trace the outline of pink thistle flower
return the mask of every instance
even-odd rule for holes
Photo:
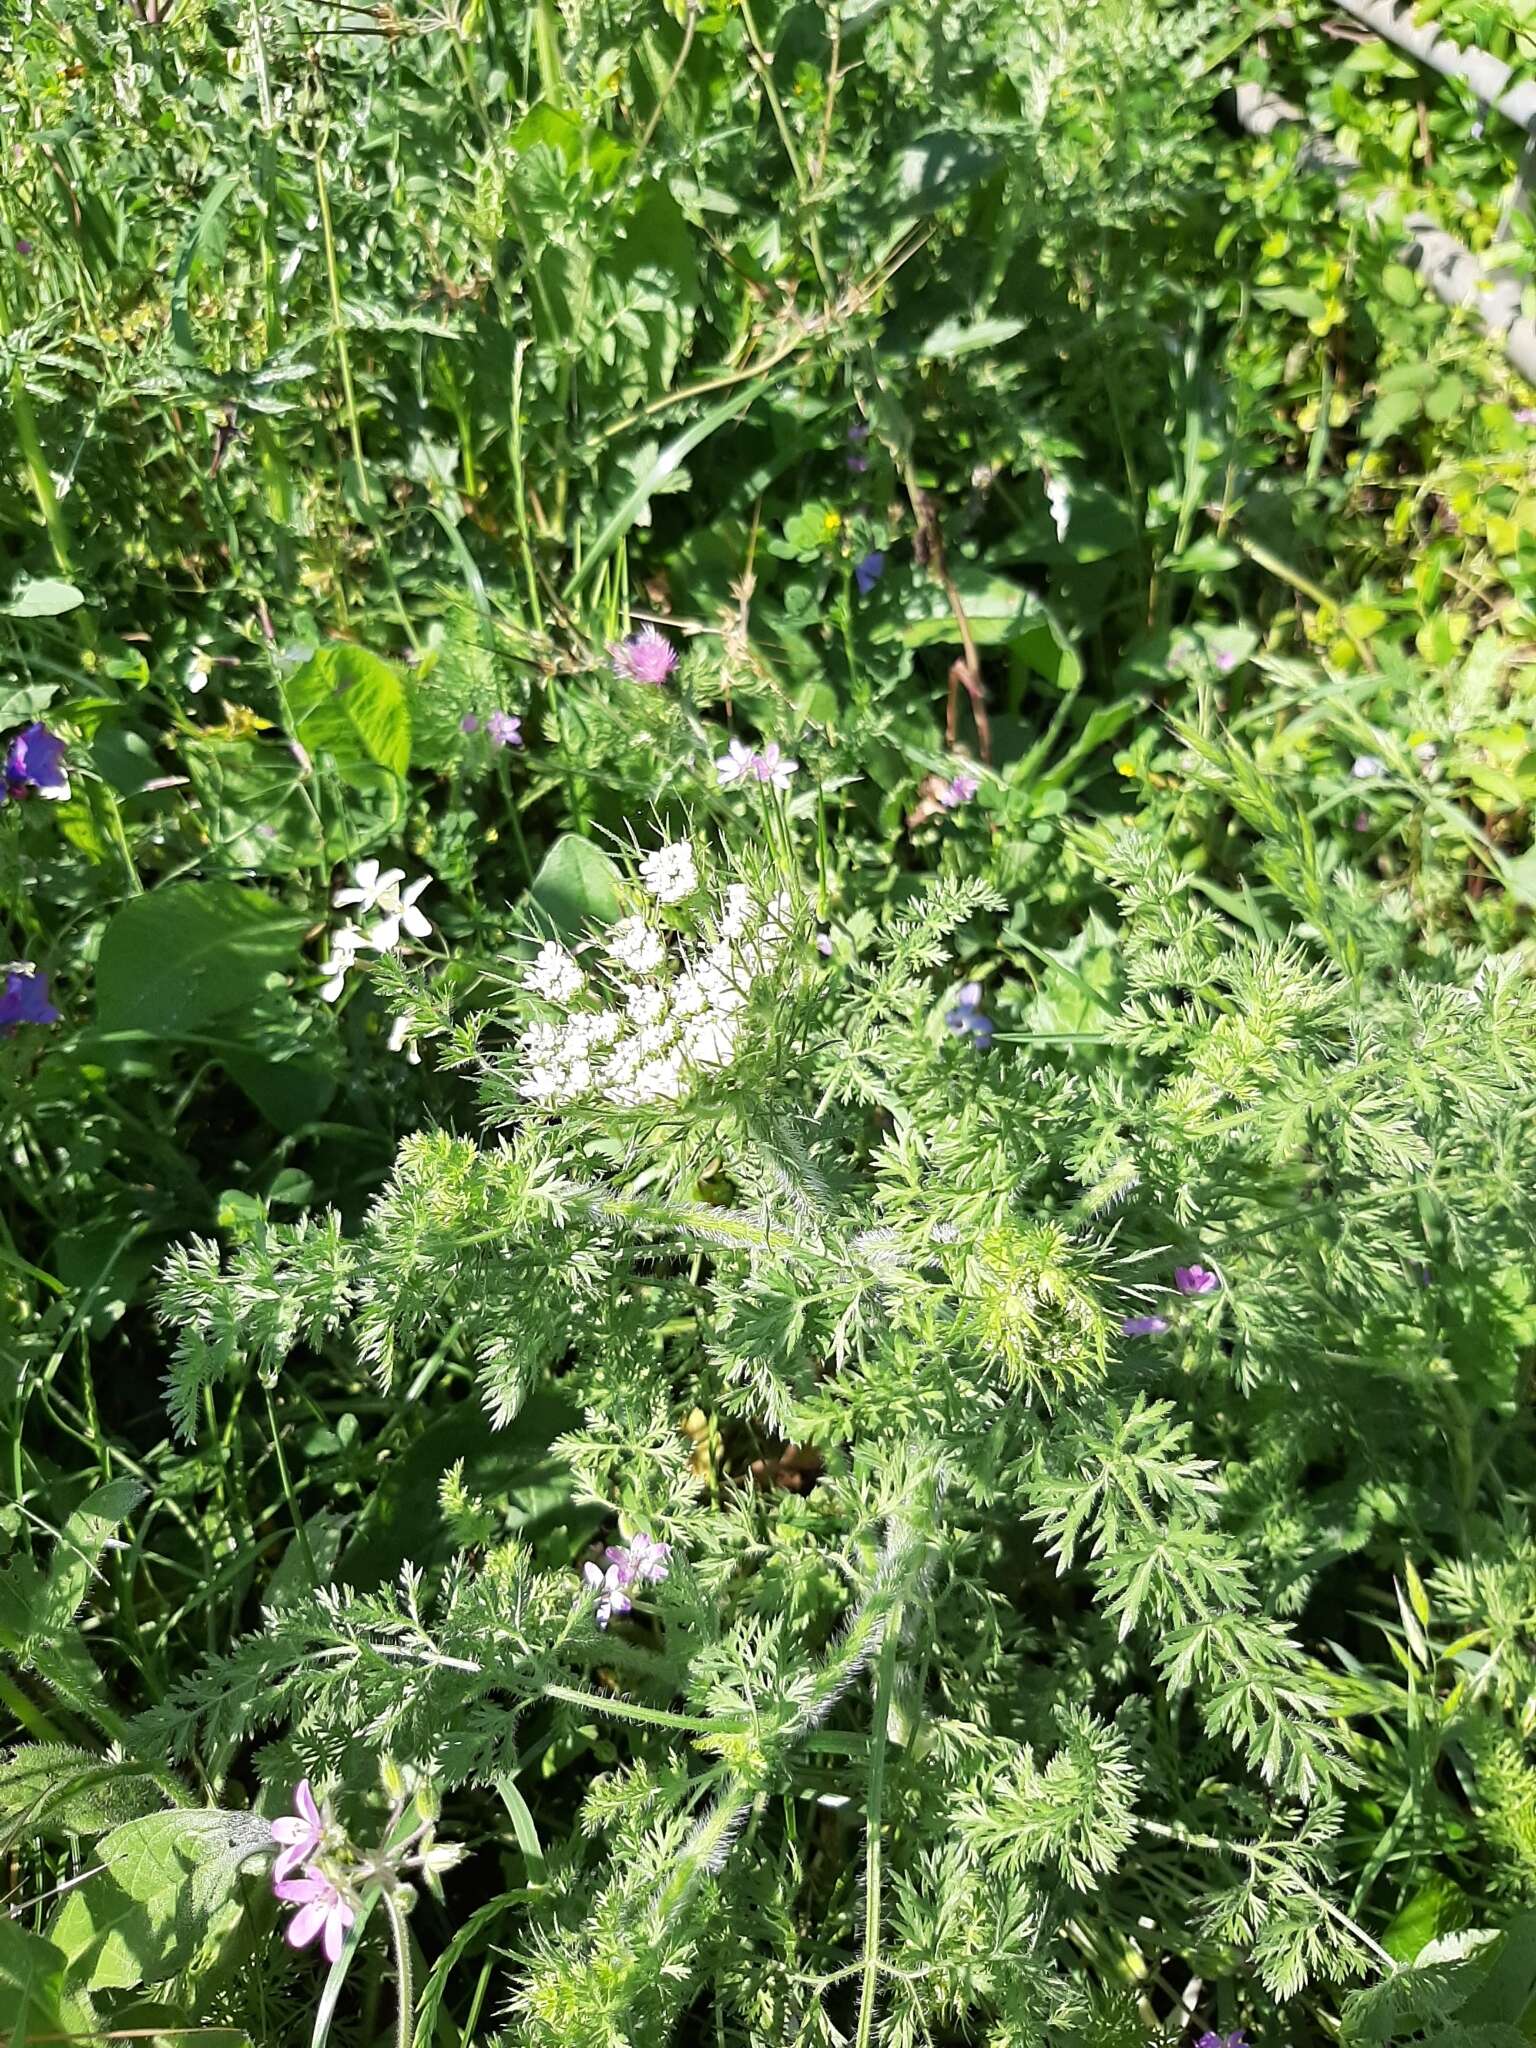
[[[611,648],[610,655],[613,672],[620,677],[639,683],[656,686],[664,684],[678,665],[678,653],[669,640],[652,625],[646,625],[637,634]]]
[[[272,1822],[270,1831],[273,1840],[282,1846],[273,1866],[274,1884],[284,1880],[316,1853],[324,1837],[325,1820],[314,1798],[310,1782],[305,1778],[293,1789],[294,1815],[280,1817]]]
[[[273,1890],[281,1902],[299,1907],[286,1931],[286,1940],[294,1949],[306,1946],[318,1937],[326,1959],[333,1964],[339,1960],[346,1935],[356,1919],[356,1912],[331,1880],[311,1869],[303,1876],[276,1882]]]
[[[1181,1294],[1188,1296],[1206,1295],[1219,1290],[1221,1283],[1217,1273],[1197,1263],[1189,1266],[1176,1266],[1174,1275],[1176,1287]]]

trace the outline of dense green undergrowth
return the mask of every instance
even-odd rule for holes
[[[0,2017],[12,2038],[689,2044],[1408,2043],[1514,2048],[1536,1989],[1531,1159],[1536,1156],[1532,413],[1491,344],[1421,291],[1395,223],[1424,206],[1501,264],[1528,262],[1515,133],[1313,7],[643,1],[297,12],[247,0],[104,9],[21,4],[0,52],[7,174],[0,182],[0,751],[0,1095],[1,1733]],[[1300,105],[1362,164],[1370,205],[1224,118],[1244,80]],[[1524,27],[1457,4],[1514,61]]]

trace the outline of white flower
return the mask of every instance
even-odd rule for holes
[[[694,1065],[708,1069],[720,1068],[729,1064],[734,1054],[738,1027],[732,1019],[710,1012],[690,1021],[685,1028],[682,1042],[685,1055]]]
[[[362,936],[357,927],[349,923],[339,927],[331,937],[331,957],[321,964],[321,972],[328,977],[320,992],[324,1001],[333,1002],[341,995],[347,974],[355,965],[358,952],[362,944]]]
[[[656,1026],[668,1012],[670,998],[664,989],[654,984],[642,983],[632,987],[626,994],[626,1009],[631,1019],[640,1027]]]
[[[562,945],[552,941],[545,944],[524,974],[522,984],[525,989],[554,1003],[567,1004],[585,987],[585,977],[574,959]]]
[[[740,740],[732,738],[726,753],[716,758],[715,765],[719,786],[723,788],[733,786],[749,779],[755,779],[757,757],[754,751]]]
[[[408,1063],[414,1066],[422,1064],[420,1052],[410,1037],[410,1022],[404,1016],[394,1019],[387,1041],[387,1049],[393,1053],[404,1053]]]
[[[371,949],[381,953],[394,950],[400,943],[402,930],[418,940],[429,936],[433,928],[427,917],[415,907],[418,898],[430,885],[430,877],[421,877],[402,893],[398,886],[404,878],[404,871],[398,868],[382,869],[378,859],[366,859],[355,866],[351,885],[336,892],[332,900],[336,907],[356,906],[363,917],[379,911],[379,920],[367,930],[362,941]]]
[[[641,878],[654,899],[664,905],[676,904],[693,895],[699,884],[692,846],[686,841],[667,843],[646,856],[640,865]]]
[[[402,930],[417,940],[427,937],[433,930],[431,923],[415,905],[418,898],[430,885],[430,877],[421,877],[402,893],[392,889],[378,901],[385,915],[365,933],[365,941],[372,950],[382,953],[394,950],[401,942]]]
[[[661,936],[638,914],[619,921],[608,930],[606,943],[608,956],[618,967],[634,974],[646,974],[661,965],[665,957],[665,948]]]
[[[613,1011],[599,1010],[571,1014],[566,1020],[563,1043],[568,1057],[583,1057],[595,1050],[606,1048],[618,1038],[623,1028],[621,1019]]]
[[[1384,764],[1379,757],[1371,754],[1362,754],[1355,759],[1351,772],[1354,778],[1364,780],[1379,777],[1385,772]]]
[[[756,916],[756,907],[750,888],[743,883],[733,883],[727,888],[724,907],[719,920],[720,937],[729,940],[740,939]]]
[[[213,660],[202,648],[197,648],[189,658],[183,667],[183,684],[189,693],[198,694],[206,688],[214,665]]]
[[[1065,540],[1070,524],[1071,493],[1067,483],[1062,479],[1053,477],[1047,479],[1046,486],[1047,503],[1059,543]]]
[[[403,869],[381,870],[380,861],[371,858],[358,863],[353,871],[352,885],[336,892],[332,900],[336,907],[356,905],[364,916],[381,905],[384,899],[404,877]]]

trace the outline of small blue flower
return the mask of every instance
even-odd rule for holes
[[[66,743],[39,722],[26,728],[11,741],[0,780],[0,802],[8,798],[19,801],[35,794],[53,802],[69,798],[70,786],[65,766]]]
[[[4,990],[0,994],[0,1035],[10,1036],[19,1024],[45,1025],[59,1022],[60,1014],[51,1001],[48,980],[45,973],[26,962],[13,963],[5,972]]]
[[[875,550],[866,554],[855,567],[855,580],[860,596],[868,596],[883,575],[886,557],[883,551]]]
[[[956,1003],[946,1014],[946,1026],[957,1036],[969,1036],[978,1050],[984,1051],[990,1048],[994,1034],[994,1023],[980,1007],[981,987],[979,981],[965,983],[958,992]]]
[[[1154,1336],[1166,1333],[1170,1326],[1168,1320],[1160,1315],[1150,1314],[1128,1317],[1123,1320],[1121,1328],[1123,1334],[1131,1337]],[[1197,2044],[1197,2048],[1202,2048],[1202,2044]]]

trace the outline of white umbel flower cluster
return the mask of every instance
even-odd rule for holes
[[[519,1045],[519,1092],[529,1101],[557,1105],[591,1096],[621,1108],[678,1101],[705,1075],[729,1067],[735,1055],[741,1016],[756,981],[769,972],[791,933],[789,898],[781,895],[762,906],[741,883],[729,887],[708,935],[692,950],[684,944],[674,956],[660,933],[639,915],[625,919],[608,930],[602,943],[613,975],[610,987],[601,989],[559,946],[546,946],[524,976],[524,985],[564,1014],[536,1020],[525,1029]],[[594,1006],[573,1007],[587,997]]]

